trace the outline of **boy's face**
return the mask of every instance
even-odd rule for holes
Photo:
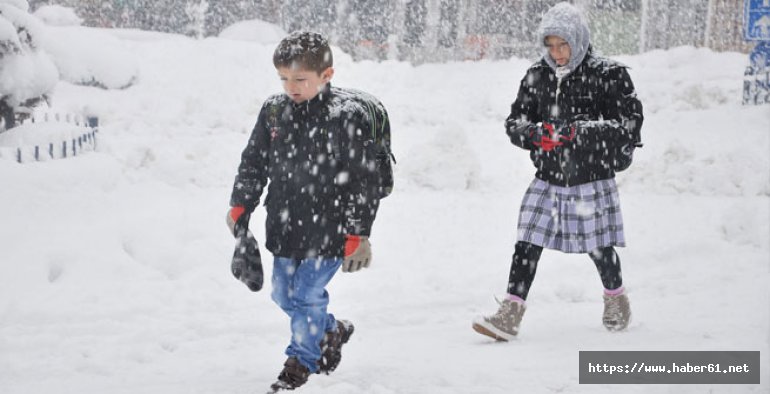
[[[300,67],[279,67],[277,70],[285,92],[295,103],[300,103],[314,98],[332,78],[334,71],[332,67],[327,68],[319,74],[314,71],[307,70]]]
[[[562,38],[558,36],[547,36],[545,39],[545,45],[548,49],[549,53],[551,57],[558,66],[562,66],[566,65],[569,61],[571,56],[571,49],[567,41]]]

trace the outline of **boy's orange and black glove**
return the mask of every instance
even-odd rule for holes
[[[236,239],[235,249],[231,264],[231,270],[234,276],[245,284],[250,290],[255,292],[261,289],[263,285],[263,271],[260,254],[257,241],[248,229],[249,215],[242,206],[237,206],[231,208],[227,215],[227,223],[230,230]]]
[[[347,235],[346,238],[344,257],[342,268],[342,272],[355,272],[363,268],[369,268],[372,259],[371,246],[367,236]]]

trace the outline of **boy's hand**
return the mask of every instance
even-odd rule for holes
[[[355,272],[363,268],[368,268],[372,259],[371,252],[371,246],[367,236],[350,235],[346,235],[345,251],[345,255],[342,267],[342,272]]]
[[[236,206],[231,208],[228,212],[226,216],[226,220],[228,227],[233,235],[236,236],[248,229],[248,220],[250,215],[245,214],[245,207],[241,206]]]

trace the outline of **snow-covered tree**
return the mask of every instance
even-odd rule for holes
[[[202,39],[206,34],[206,29],[205,25],[207,12],[209,7],[209,2],[206,0],[201,0],[198,2],[188,3],[184,9],[189,20],[187,31],[197,38]]]
[[[55,3],[75,8],[85,25],[133,28],[179,33],[197,36],[213,36],[240,20],[258,19],[277,24],[285,31],[306,30],[317,31],[331,38],[331,42],[358,58],[382,59],[397,58],[419,62],[469,59],[521,57],[534,58],[541,52],[534,34],[544,12],[561,0],[230,0],[207,1],[205,11],[200,0],[29,0],[32,6]],[[567,0],[582,10],[588,19],[596,49],[608,55],[669,48],[684,45],[711,47],[720,50],[748,51],[750,46],[742,40],[741,21],[743,0]]]
[[[41,22],[28,12],[29,6],[26,0],[0,0],[0,110],[4,128],[12,127],[15,123],[16,114],[24,115],[29,113],[30,108],[42,100],[52,91],[58,79],[58,71],[53,63],[46,53],[40,50],[40,40],[44,39],[44,32]]]

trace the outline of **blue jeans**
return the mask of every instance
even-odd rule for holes
[[[336,322],[334,316],[326,312],[329,299],[328,293],[325,288],[344,260],[340,258],[313,258],[301,260],[275,256],[272,277],[272,298],[285,313],[290,317],[292,336],[290,344],[286,350],[286,356],[295,357],[312,373],[318,369],[317,361],[321,358],[320,342],[326,332],[336,330]]]

